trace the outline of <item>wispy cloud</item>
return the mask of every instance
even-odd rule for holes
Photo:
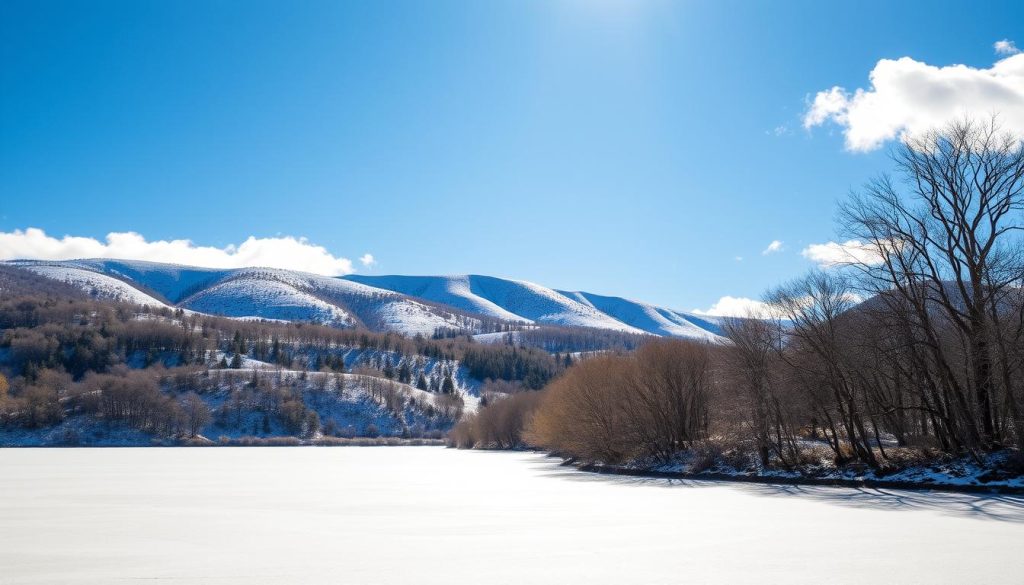
[[[1021,50],[1016,46],[1014,41],[1008,39],[1004,39],[994,43],[993,47],[996,53],[1000,55],[1012,55],[1021,53]]]
[[[288,236],[261,238],[251,236],[241,243],[220,248],[211,246],[199,246],[188,240],[162,240],[148,241],[140,234],[133,232],[112,232],[102,241],[88,237],[65,236],[58,238],[47,235],[42,229],[30,228],[11,232],[0,232],[0,260],[22,259],[59,260],[97,258],[152,261],[213,268],[262,267],[284,268],[333,276],[345,275],[354,272],[353,263],[348,259],[332,255],[326,248],[311,243],[305,238]]]
[[[779,240],[774,240],[760,253],[763,255],[768,255],[772,254],[777,253],[783,250],[783,242]]]
[[[366,253],[359,258],[359,262],[365,267],[369,268],[376,264],[376,261],[373,255],[369,253]]]
[[[879,60],[869,75],[871,87],[850,92],[838,86],[815,93],[803,117],[803,124],[808,130],[831,122],[842,128],[847,150],[861,152],[874,150],[889,140],[906,138],[964,118],[987,118],[996,113],[1004,130],[1024,136],[1024,57],[1011,41],[1005,40],[995,43],[996,52],[1007,56],[988,68],[975,68],[963,65],[935,66],[906,57],[894,60],[886,59]]]

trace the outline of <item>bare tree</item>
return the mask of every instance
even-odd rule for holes
[[[964,121],[907,140],[892,153],[903,182],[884,176],[874,181],[841,209],[846,234],[864,241],[873,251],[849,262],[860,270],[865,287],[888,303],[893,313],[905,316],[904,328],[908,341],[922,346],[914,349],[934,365],[933,379],[922,381],[939,386],[933,394],[951,399],[942,407],[955,409],[960,427],[953,431],[969,447],[987,447],[1004,441],[1005,430],[997,424],[1003,408],[1009,411],[1018,441],[1024,431],[1014,387],[1007,387],[1010,372],[1003,372],[1002,383],[994,370],[997,354],[1010,355],[1006,345],[993,349],[993,340],[1005,340],[1004,321],[1020,330],[1020,307],[1009,306],[1004,300],[1020,285],[1024,269],[1020,251],[1021,211],[1024,207],[1024,148],[1018,138],[1000,130],[995,118],[987,123]],[[947,350],[958,345],[943,343],[942,329],[947,326],[957,334],[965,351],[965,364]],[[1001,367],[1013,367],[1008,360],[1001,360]]]
[[[209,424],[212,419],[209,408],[199,395],[193,392],[189,392],[183,398],[181,402],[187,428],[190,437],[196,437],[205,426]]]

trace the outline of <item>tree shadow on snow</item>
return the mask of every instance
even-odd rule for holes
[[[791,497],[854,508],[897,511],[928,510],[951,515],[1024,524],[1024,496],[995,494],[979,494],[926,490],[908,490],[777,484],[643,477],[586,472],[561,464],[558,459],[546,458],[531,465],[537,474],[547,478],[580,482],[599,483],[638,487],[655,487],[684,490],[689,489],[731,488],[753,496],[768,497]]]

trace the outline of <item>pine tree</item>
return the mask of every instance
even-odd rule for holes
[[[230,365],[230,369],[240,369],[243,363],[242,361],[241,354],[235,353],[232,358]]]
[[[416,385],[417,389],[425,391],[429,390],[428,389],[428,384],[425,375],[420,371],[417,381]]]
[[[270,356],[270,360],[273,362],[277,362],[280,358],[281,350],[280,342],[278,337],[274,336],[272,339],[272,344]]]
[[[443,382],[442,381],[441,392],[444,394],[453,394],[455,391],[455,386],[452,378],[450,373],[446,370]]]
[[[412,374],[411,370],[408,364],[408,360],[402,360],[398,373],[398,381],[402,383],[407,384],[411,382]]]

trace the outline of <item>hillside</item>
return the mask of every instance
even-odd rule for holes
[[[76,286],[94,298],[104,298],[157,307],[169,307],[235,318],[309,322],[341,327],[361,326],[374,331],[430,336],[439,331],[478,334],[532,325],[597,329],[626,334],[641,334],[709,340],[720,339],[718,320],[613,296],[555,290],[531,282],[480,275],[440,276],[375,276],[357,275],[335,278],[288,270],[263,268],[211,269],[148,262],[92,259],[53,262],[35,261],[13,261],[5,264]]]
[[[592,293],[561,291],[522,281],[477,275],[443,276],[379,276],[351,275],[343,278],[501,319],[548,325],[584,327],[685,338],[716,339],[721,331],[717,320],[618,297],[597,295]]]

